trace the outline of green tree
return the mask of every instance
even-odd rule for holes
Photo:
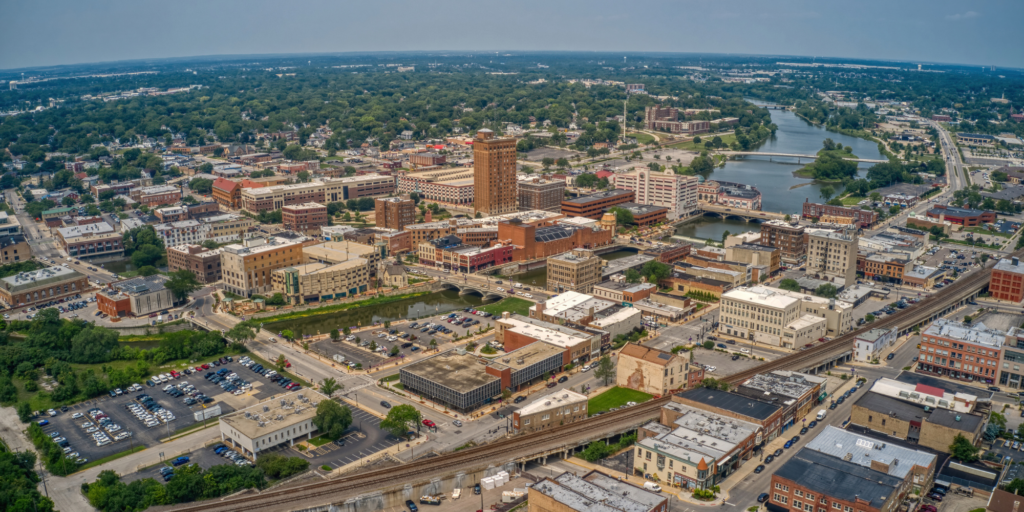
[[[891,205],[888,211],[890,215],[895,215],[899,213],[901,208],[897,205]]]
[[[1007,423],[1006,417],[1000,413],[994,412],[990,412],[990,424],[994,424],[998,426],[1001,430],[1005,430]]]
[[[715,348],[715,343],[712,341],[705,341],[704,343],[703,341],[703,346],[705,349],[712,350]]]
[[[979,448],[972,443],[965,437],[958,433],[949,447],[949,452],[952,457],[962,462],[973,462],[979,459],[978,455]]]
[[[279,372],[284,372],[287,362],[287,360],[283,354],[279,354],[274,363],[277,368]]]
[[[799,283],[795,280],[790,278],[786,278],[779,282],[779,288],[790,291],[799,292],[801,289]]]
[[[631,268],[626,271],[625,275],[625,279],[627,283],[634,284],[639,283],[641,279],[641,274],[636,269]]]
[[[332,400],[321,400],[317,406],[317,410],[312,422],[323,435],[329,439],[334,440],[340,439],[343,434],[351,425],[353,420],[351,411],[347,406],[343,406]]]
[[[379,427],[394,436],[399,437],[405,436],[407,432],[420,423],[422,418],[420,412],[414,407],[410,405],[403,404],[392,407],[389,411],[386,418],[379,423]]]
[[[301,473],[307,470],[310,464],[309,461],[301,457],[287,457],[274,453],[260,454],[256,462],[256,468],[260,470],[269,478],[277,480]],[[215,479],[213,483],[219,483]],[[175,478],[179,478],[176,474]]]
[[[619,207],[613,207],[608,211],[615,215],[616,219],[616,223],[621,226],[631,225],[635,223],[634,217],[631,211],[627,209]]]
[[[866,323],[870,323],[874,321],[877,318],[872,314],[870,313],[864,316],[865,320]]]
[[[346,337],[350,335],[351,333],[351,329],[348,327],[344,327],[342,330],[342,332]]]
[[[16,410],[20,420],[24,423],[28,423],[32,418],[32,408],[28,402],[19,402],[16,408]]]
[[[615,367],[609,356],[605,355],[599,360],[597,368],[595,371],[595,376],[603,382],[606,387],[615,377]]]
[[[338,342],[341,337],[341,333],[336,329],[333,329],[329,334],[329,335],[333,342]]]
[[[830,283],[824,283],[815,290],[815,294],[820,297],[827,298],[835,298],[838,293],[836,286]]]
[[[820,189],[820,196],[826,203],[829,199],[835,195],[835,189],[830,185],[826,185]]]
[[[326,378],[321,381],[320,386],[320,392],[326,396],[330,398],[337,392],[344,390],[344,385],[340,384],[333,378]]]
[[[174,296],[177,302],[186,301],[188,296],[203,287],[203,286],[196,278],[192,271],[185,269],[180,269],[170,274],[170,278],[166,281],[164,285]]]
[[[229,339],[235,342],[244,344],[245,342],[256,338],[256,332],[248,322],[242,322],[237,324],[225,333],[225,336]]]

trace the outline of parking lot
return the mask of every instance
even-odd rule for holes
[[[749,344],[728,345],[729,353],[695,347],[693,360],[697,363],[709,366],[715,367],[715,371],[706,371],[704,376],[719,379],[753,368],[763,363],[759,360],[743,356],[733,361],[733,352],[738,352],[743,348],[750,349]],[[757,349],[756,343],[753,351],[755,356],[770,359],[778,355]]]
[[[183,403],[184,397],[176,398],[162,391],[165,384],[152,387],[143,384],[141,391],[129,392],[119,396],[98,398],[70,406],[67,412],[59,413],[54,417],[45,417],[51,423],[43,428],[46,432],[57,431],[69,441],[72,448],[88,460],[95,460],[128,450],[133,445],[155,446],[164,438],[196,423],[193,412],[201,409],[200,405],[188,406]],[[207,407],[220,405],[222,414],[257,403],[276,394],[283,392],[283,388],[239,364],[235,361],[222,366],[238,374],[252,385],[252,390],[239,396],[232,395],[203,377],[205,373],[218,368],[183,376],[167,383],[177,385],[187,383],[214,400]],[[132,437],[120,441],[114,440],[108,445],[97,447],[92,437],[80,424],[92,419],[72,417],[78,412],[88,417],[87,411],[94,408],[100,409],[116,424],[122,427],[121,432],[132,432]],[[138,395],[148,394],[162,407],[174,415],[174,420],[148,428],[126,408],[127,404],[138,402]],[[209,418],[206,422],[217,422],[216,418]]]
[[[469,314],[461,310],[455,312],[413,322],[405,322],[393,324],[390,329],[381,328],[354,334],[363,344],[373,340],[378,348],[377,352],[370,352],[367,346],[356,347],[352,341],[342,340],[338,342],[327,340],[314,343],[313,348],[329,357],[339,354],[349,361],[360,364],[364,369],[385,360],[395,345],[399,346],[399,355],[410,357],[430,348],[429,344],[432,339],[436,341],[438,348],[444,349],[444,344],[452,342],[455,335],[461,337],[494,325],[493,317],[489,318],[478,315]],[[448,317],[453,314],[460,316],[465,316],[480,323],[468,327],[447,322]],[[431,336],[430,329],[425,327],[427,323],[437,325],[439,324],[452,331],[449,335],[438,330]],[[403,334],[408,334],[408,338],[401,338]],[[441,316],[447,318],[442,322]]]

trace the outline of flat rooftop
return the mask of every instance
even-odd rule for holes
[[[518,412],[520,416],[524,416],[551,409],[588,401],[587,396],[568,390],[560,390],[538,398],[529,404],[521,408]]]
[[[756,419],[760,421],[766,420],[781,409],[780,405],[764,402],[745,396],[724,391],[705,388],[699,388],[674,395],[677,397],[730,411],[740,415]]]
[[[739,301],[777,309],[784,309],[798,302],[800,300],[783,293],[779,290],[761,286],[755,286],[753,287],[744,287],[736,288],[725,293],[722,297]]]
[[[303,248],[303,255],[305,259],[323,262],[340,262],[355,258],[367,258],[375,251],[374,247],[349,241],[332,241],[324,243]]]
[[[600,192],[593,194],[570,199],[563,200],[563,203],[578,204],[586,204],[591,202],[624,196],[633,194],[635,192],[621,189],[614,189],[609,191]]]
[[[812,391],[817,386],[824,383],[826,379],[797,372],[785,371],[775,371],[768,373],[758,374],[742,383],[741,386],[762,391],[767,395],[774,394],[797,399]]]
[[[901,446],[884,439],[869,437],[860,433],[839,428],[828,424],[804,448],[816,451],[839,458],[849,457],[849,461],[868,468],[872,467],[872,460],[888,465],[888,474],[903,479],[916,465],[925,468],[934,467],[937,455]]]
[[[283,394],[271,399],[233,412],[220,417],[220,422],[229,426],[250,439],[255,439],[266,435],[275,433],[312,418],[316,415],[317,404],[321,401],[329,399],[323,395],[310,389],[304,389],[297,391]]]
[[[944,318],[938,318],[924,332],[924,336],[934,336],[964,341],[985,346],[996,349],[1000,349],[1006,340],[1006,336],[1015,334],[1017,328],[1011,328],[1009,333],[989,328],[982,322],[969,325],[962,323],[948,320]]]
[[[544,315],[561,318],[568,320],[577,320],[589,316],[591,307],[595,314],[616,306],[616,303],[602,299],[596,298],[594,296],[573,291],[569,291],[549,299],[543,303]]]
[[[487,360],[470,353],[460,353],[455,349],[451,349],[403,367],[402,371],[425,379],[460,393],[467,393],[499,379],[497,376],[486,373]]]
[[[1010,272],[1020,274],[1024,274],[1024,265],[1019,265],[1019,260],[1013,261],[1017,259],[1015,257],[1014,260],[1006,259],[1000,259],[997,264],[992,269],[1006,272]]]
[[[28,272],[24,272],[0,279],[0,285],[6,290],[12,293],[16,293],[21,290],[33,289],[55,283],[65,282],[68,280],[86,277],[84,275],[70,268],[55,265],[41,269]]]
[[[775,471],[775,475],[779,476],[815,493],[835,497],[852,503],[858,499],[869,501],[871,508],[881,509],[889,498],[903,485],[903,479],[890,475],[820,452],[804,448]]]

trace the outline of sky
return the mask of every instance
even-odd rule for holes
[[[157,58],[242,54],[267,54],[387,51],[568,51],[729,53],[808,56],[1024,67],[1024,35],[1019,26],[1024,13],[1023,0],[854,0],[516,0],[512,1],[306,0],[295,2],[276,0],[30,0],[0,0],[6,22],[0,33],[0,69]]]

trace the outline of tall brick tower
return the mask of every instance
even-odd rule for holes
[[[496,139],[492,130],[480,129],[473,143],[474,157],[474,207],[476,211],[488,215],[500,215],[518,211],[517,200],[518,196],[516,174],[516,142],[514,138]]]

